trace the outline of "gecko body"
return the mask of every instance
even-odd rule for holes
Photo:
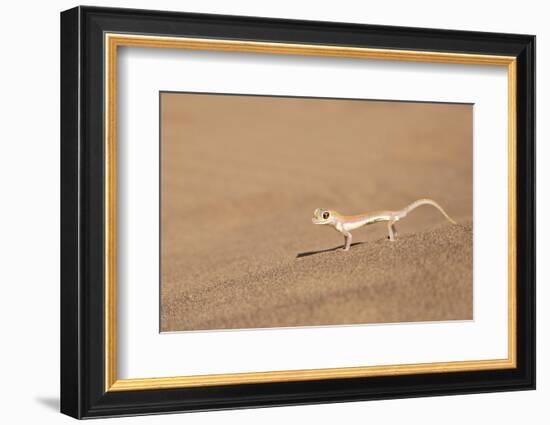
[[[363,214],[347,216],[341,214],[336,211],[317,208],[314,212],[312,220],[313,224],[326,225],[332,226],[337,231],[344,235],[345,241],[344,250],[348,251],[351,246],[352,238],[351,231],[359,228],[365,226],[379,222],[387,222],[389,237],[389,241],[394,241],[396,236],[395,223],[404,218],[413,210],[423,205],[429,205],[434,207],[440,211],[449,222],[456,224],[454,220],[450,218],[443,208],[436,202],[430,199],[419,199],[402,209],[395,211],[374,211]]]

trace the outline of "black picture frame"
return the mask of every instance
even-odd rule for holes
[[[246,17],[90,7],[77,7],[61,13],[61,412],[76,418],[81,418],[305,404],[535,389],[535,37],[531,35],[474,32]],[[104,154],[104,36],[106,32],[131,33],[288,43],[305,43],[322,45],[514,56],[517,60],[517,274],[517,367],[511,369],[287,382],[112,392],[105,391],[104,292]]]

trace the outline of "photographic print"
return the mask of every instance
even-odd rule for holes
[[[161,184],[160,323],[162,332],[466,320],[473,320],[472,218],[473,214],[473,104],[169,92],[160,92],[160,180]]]
[[[532,35],[389,26],[80,6],[61,13],[61,328],[60,411],[75,418],[104,417],[523,390],[535,389],[535,39]]]

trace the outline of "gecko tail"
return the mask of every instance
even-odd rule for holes
[[[429,199],[419,199],[409,205],[403,209],[403,216],[405,216],[412,211],[417,208],[423,205],[430,205],[434,207],[440,211],[447,220],[453,224],[457,224],[445,211],[438,203],[433,200]]]

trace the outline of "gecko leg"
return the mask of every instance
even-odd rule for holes
[[[395,241],[395,238],[397,234],[397,232],[395,228],[394,221],[388,221],[388,231],[389,235],[388,237],[390,241]]]
[[[350,247],[351,247],[352,237],[351,233],[347,232],[348,233],[344,233],[345,241],[345,245],[343,249],[345,251],[349,251]]]

